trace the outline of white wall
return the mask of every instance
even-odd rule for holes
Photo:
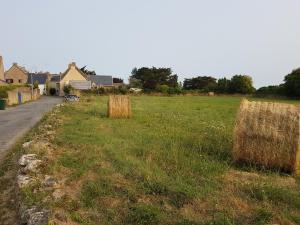
[[[41,96],[42,95],[46,92],[45,87],[46,89],[46,85],[44,84],[40,84],[38,85],[40,92]]]

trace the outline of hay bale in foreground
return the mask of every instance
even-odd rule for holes
[[[262,102],[250,102],[246,100],[243,100],[240,106],[235,125],[234,136],[233,157],[235,161],[242,161],[257,164],[267,168],[275,168],[280,169],[286,172],[290,172],[294,174],[299,174],[300,170],[300,122],[299,107],[294,105],[280,103]]]
[[[130,101],[129,96],[123,95],[112,95],[114,96],[109,96],[108,105],[108,117],[111,118],[130,118],[131,116],[131,105]]]

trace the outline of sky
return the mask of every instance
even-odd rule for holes
[[[0,38],[0,53],[3,57],[6,70],[14,62],[24,66],[30,71],[48,71],[52,73],[63,72],[71,61],[75,61],[78,66],[86,66],[89,70],[94,70],[100,75],[111,75],[122,78],[126,81],[134,67],[150,66],[163,67],[171,67],[174,73],[178,75],[181,81],[185,78],[199,76],[230,77],[236,74],[244,74],[252,76],[256,88],[267,85],[273,85],[281,83],[286,75],[296,68],[300,67],[300,0],[139,0],[8,0],[0,0],[1,9],[0,18],[1,23]]]

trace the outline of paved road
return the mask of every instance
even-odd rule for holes
[[[14,107],[9,108],[6,110],[0,110],[0,162],[4,156],[8,149],[13,146],[16,141],[20,138],[36,124],[43,116],[47,112],[52,109],[55,105],[60,103],[62,100],[62,98],[45,96],[43,96],[37,101],[28,103]]]

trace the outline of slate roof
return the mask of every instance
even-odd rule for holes
[[[91,89],[91,81],[74,81],[70,80],[69,83],[72,87],[78,90],[87,90]]]
[[[98,86],[102,86],[100,85],[107,86],[113,86],[113,77],[108,75],[90,75],[88,78],[91,82],[96,84]]]
[[[48,79],[49,74],[47,73],[30,73],[29,72],[28,77],[27,83],[29,84],[33,83],[37,81],[40,84],[46,84],[46,82]]]
[[[60,82],[61,76],[62,75],[53,74],[51,77],[50,81],[55,82]]]

